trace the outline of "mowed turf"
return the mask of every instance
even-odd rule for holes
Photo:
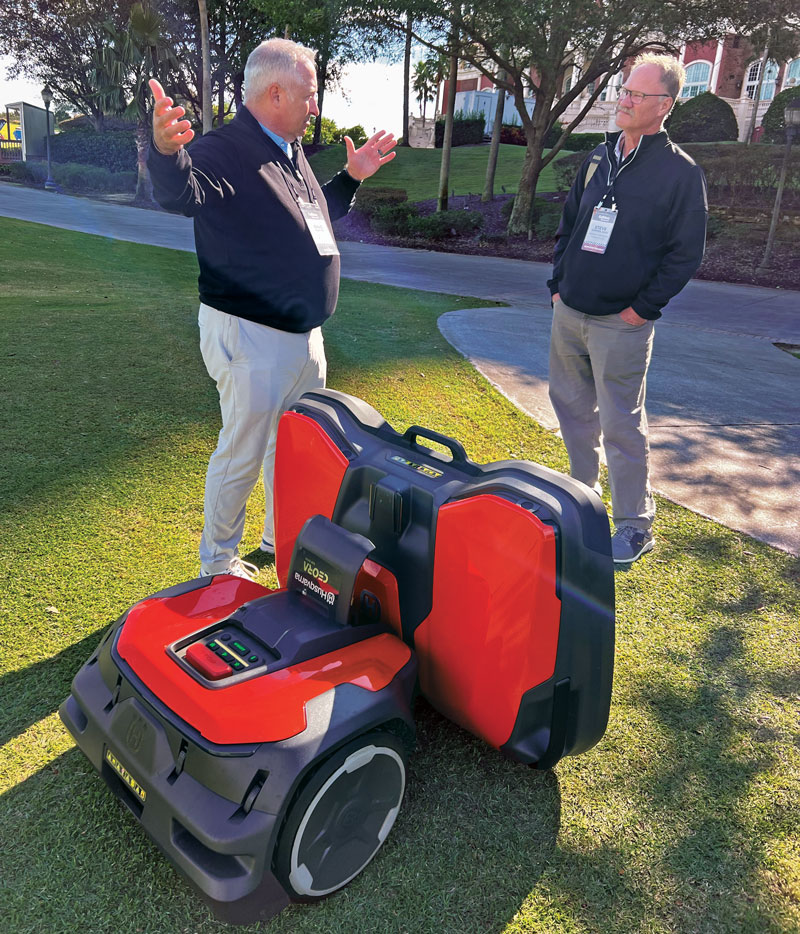
[[[384,934],[713,932],[757,934],[800,931],[800,716],[799,650],[800,561],[660,500],[656,552],[617,578],[618,627],[614,696],[608,732],[597,748],[543,773],[510,763],[421,703],[406,800],[387,843],[363,874],[341,893],[317,906],[293,906],[269,925],[249,928],[279,934]],[[197,345],[194,256],[4,220],[0,251],[0,660],[0,927],[5,934],[222,932],[219,924],[100,781],[60,724],[56,712],[75,673],[111,621],[131,602],[196,572],[204,470],[219,427],[215,391],[202,366]],[[338,312],[325,329],[332,387],[363,397],[400,430],[415,422],[459,438],[473,459],[527,458],[564,470],[566,459],[560,441],[514,409],[441,339],[435,320],[445,311],[481,302],[345,282]],[[260,540],[258,492],[246,524],[245,551]],[[272,564],[265,562],[260,580],[274,583]]]
[[[402,150],[402,158],[397,158],[383,166],[380,172],[363,183],[368,187],[405,189],[411,202],[438,198],[442,149],[422,149],[410,148]],[[489,145],[456,146],[452,148],[449,191],[458,195],[483,193],[489,150]],[[495,193],[515,193],[518,188],[526,150],[524,146],[501,144],[499,151],[494,187]],[[316,175],[324,182],[339,171],[346,161],[344,146],[331,146],[312,156],[310,161]],[[550,192],[557,190],[552,163],[543,170],[537,185],[537,193]],[[557,159],[569,153],[561,152]]]

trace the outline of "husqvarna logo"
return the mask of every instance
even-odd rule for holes
[[[145,735],[147,726],[144,720],[138,715],[134,715],[128,728],[125,741],[128,748],[133,752],[137,752],[141,745]]]

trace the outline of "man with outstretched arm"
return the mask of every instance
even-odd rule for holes
[[[325,385],[326,362],[320,325],[336,310],[341,262],[329,222],[348,213],[360,183],[394,158],[395,137],[380,130],[359,149],[346,137],[346,166],[331,181],[320,187],[299,145],[311,118],[319,115],[314,51],[288,40],[271,39],[256,47],[245,67],[245,104],[230,123],[202,137],[186,150],[194,135],[183,107],[175,106],[155,79],[149,83],[154,96],[153,136],[148,163],[156,199],[166,209],[193,217],[199,268],[201,352],[206,366],[218,389],[223,426],[207,471],[204,505],[204,527],[200,547],[201,576],[223,572],[250,579],[257,569],[241,560],[238,549],[243,534],[246,503],[263,465],[266,508],[261,551],[274,553],[272,488],[278,417],[305,392]]]
[[[702,262],[707,216],[706,184],[701,168],[667,137],[663,122],[680,93],[686,73],[678,61],[668,56],[640,56],[619,94],[616,120],[621,132],[607,134],[606,142],[587,157],[568,195],[559,228],[550,288],[554,308],[550,351],[550,396],[569,456],[571,475],[599,491],[600,443],[601,433],[608,466],[615,530],[611,545],[615,564],[627,566],[654,547],[652,528],[656,508],[650,486],[645,390],[655,322],[664,306],[683,288]]]

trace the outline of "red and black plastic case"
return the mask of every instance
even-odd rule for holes
[[[330,389],[307,394],[280,420],[275,471],[276,561],[282,584],[296,535],[309,515],[320,514],[376,543],[372,558],[391,572],[398,585],[402,639],[418,653],[420,692],[445,715],[513,759],[544,768],[596,744],[606,728],[611,694],[614,644],[614,586],[608,518],[601,500],[585,485],[531,462],[502,461],[480,466],[470,461],[459,442],[415,425],[400,435],[368,404]],[[417,442],[430,439],[450,451],[447,460]]]
[[[135,605],[115,623],[77,677],[60,713],[68,729],[106,782],[223,919],[238,922],[270,917],[291,901],[317,899],[345,885],[367,864],[388,834],[403,799],[406,761],[413,745],[412,695],[417,688],[443,713],[511,758],[542,768],[595,745],[607,725],[613,667],[613,578],[608,521],[600,500],[583,485],[532,463],[508,461],[480,466],[470,462],[459,442],[418,427],[399,435],[368,404],[332,390],[307,394],[280,421],[275,472],[276,562],[282,589],[275,592],[227,574],[178,584]],[[436,440],[451,453],[447,459],[419,443]]]

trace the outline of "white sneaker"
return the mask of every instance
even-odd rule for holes
[[[237,556],[231,560],[230,564],[226,570],[216,571],[212,572],[201,570],[198,576],[203,577],[214,576],[218,574],[226,574],[248,580],[254,581],[260,569],[255,565],[244,561]]]
[[[271,555],[275,555],[275,547],[273,542],[266,539],[263,536],[260,544],[259,549],[262,553]]]

